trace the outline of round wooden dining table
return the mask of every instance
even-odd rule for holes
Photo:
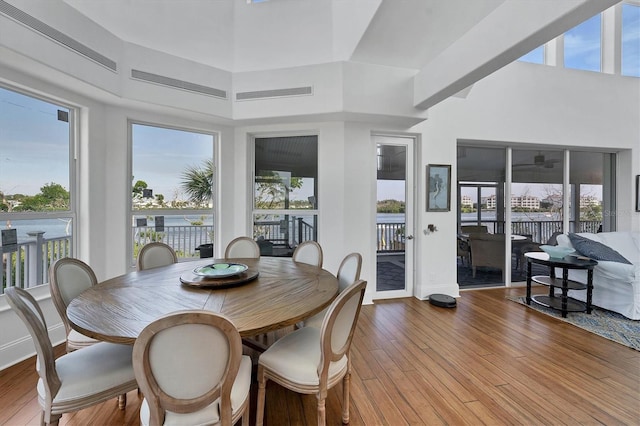
[[[338,279],[325,269],[306,264],[293,262],[291,258],[263,257],[259,259],[203,259],[129,273],[109,279],[84,291],[68,305],[67,314],[72,327],[80,333],[99,340],[117,343],[133,344],[144,327],[160,317],[175,311],[201,309],[223,314],[233,322],[243,337],[253,336],[293,325],[321,311],[331,303],[338,293]],[[231,278],[218,281],[214,279],[204,281],[194,274],[194,269],[214,263],[235,262],[247,265],[250,281],[234,284]]]

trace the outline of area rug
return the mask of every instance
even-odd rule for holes
[[[527,307],[569,323],[603,337],[631,348],[640,351],[640,321],[631,320],[617,313],[595,307],[592,308],[592,314],[587,314],[584,312],[569,312],[566,318],[562,318],[561,312],[556,310],[545,307],[532,302],[531,305],[526,305],[526,296],[507,296],[507,299],[521,304]]]

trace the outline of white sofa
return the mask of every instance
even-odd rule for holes
[[[577,235],[599,242],[613,249],[629,260],[633,264],[598,260],[598,265],[594,268],[593,281],[592,304],[599,307],[622,314],[626,317],[635,320],[640,320],[640,232],[605,232],[596,234],[590,233],[578,233]],[[582,270],[569,270],[569,279],[583,283],[587,281],[587,272]],[[557,236],[557,245],[573,247],[567,234]],[[569,291],[569,296],[579,300],[586,301],[586,291]],[[555,271],[557,276],[561,276],[561,269]]]

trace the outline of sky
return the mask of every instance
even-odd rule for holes
[[[597,15],[568,31],[564,34],[564,57],[565,67],[569,68],[596,71],[601,71],[601,55],[600,30],[602,23],[601,15]],[[628,4],[622,4],[622,75],[640,77],[640,6]],[[544,63],[544,51],[542,46],[528,53],[519,59],[527,62]]]
[[[0,87],[0,191],[9,194],[21,193],[27,195],[33,195],[39,192],[42,186],[51,182],[58,183],[69,191],[69,124],[58,120],[58,109],[69,111],[54,105],[6,90]]]
[[[154,196],[160,194],[164,195],[165,201],[187,198],[180,188],[182,179],[182,173],[189,168],[201,168],[205,160],[213,158],[214,136],[206,134],[134,124],[132,133],[133,143],[133,180],[132,185],[139,180],[145,181],[152,190]]]

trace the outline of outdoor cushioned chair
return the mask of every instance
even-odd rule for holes
[[[88,288],[97,284],[97,279],[94,272],[90,266],[80,260],[72,258],[62,258],[53,263],[49,269],[49,277],[50,289],[53,303],[61,319],[66,331],[66,353],[71,352],[75,350],[87,347],[99,341],[82,334],[71,328],[66,312],[67,307],[70,302],[81,293]]]
[[[310,240],[302,243],[297,246],[293,253],[292,259],[296,262],[309,264],[315,266],[322,267],[323,261],[323,254],[321,246],[315,241]]]
[[[358,253],[349,253],[343,260],[338,270],[337,276],[339,284],[339,294],[350,285],[360,279],[362,260],[362,256]],[[315,315],[304,320],[303,326],[321,328],[323,320],[328,308]]]
[[[5,291],[9,304],[26,326],[33,340],[37,354],[36,367],[39,377],[37,385],[38,401],[42,409],[41,424],[56,425],[63,413],[71,412],[86,408],[126,393],[137,388],[132,363],[132,346],[99,342],[85,348],[68,353],[55,359],[52,345],[47,332],[47,327],[42,311],[34,298],[25,290],[10,286]],[[124,409],[124,405],[120,404],[120,409]]]
[[[471,263],[469,262],[470,256],[470,250],[469,243],[465,240],[459,237],[457,239],[457,256],[460,257],[463,266],[465,263],[465,258],[467,261],[467,263]]]
[[[485,233],[489,232],[487,226],[483,225],[463,225],[465,226],[461,226],[461,233],[467,234],[476,233]]]
[[[242,236],[234,239],[228,244],[226,248],[224,257],[227,259],[232,258],[260,258],[260,248],[256,241],[249,237]]]
[[[156,320],[143,329],[133,346],[133,361],[136,378],[145,397],[140,407],[140,420],[142,425],[233,425],[241,416],[243,426],[249,425],[249,396],[251,381],[251,358],[242,355],[241,337],[233,323],[223,316],[210,311],[192,310],[173,313]]]
[[[257,426],[262,426],[264,417],[266,385],[267,380],[272,380],[284,387],[296,392],[306,394],[315,394],[317,398],[317,415],[318,425],[326,425],[325,400],[327,396],[327,391],[341,381],[343,385],[343,396],[342,419],[343,423],[349,423],[349,406],[350,374],[351,365],[349,351],[359,315],[367,281],[359,280],[340,293],[328,309],[320,329],[313,327],[303,327],[279,339],[259,356],[257,373],[258,385],[256,420]]]
[[[137,270],[140,271],[153,268],[170,265],[170,264],[177,263],[178,259],[176,254],[172,247],[162,242],[152,242],[143,246],[138,253],[137,262]]]
[[[504,281],[505,245],[505,234],[470,233],[469,237],[471,252],[472,275],[475,279],[477,267],[488,267],[497,268],[502,271],[502,278]]]

